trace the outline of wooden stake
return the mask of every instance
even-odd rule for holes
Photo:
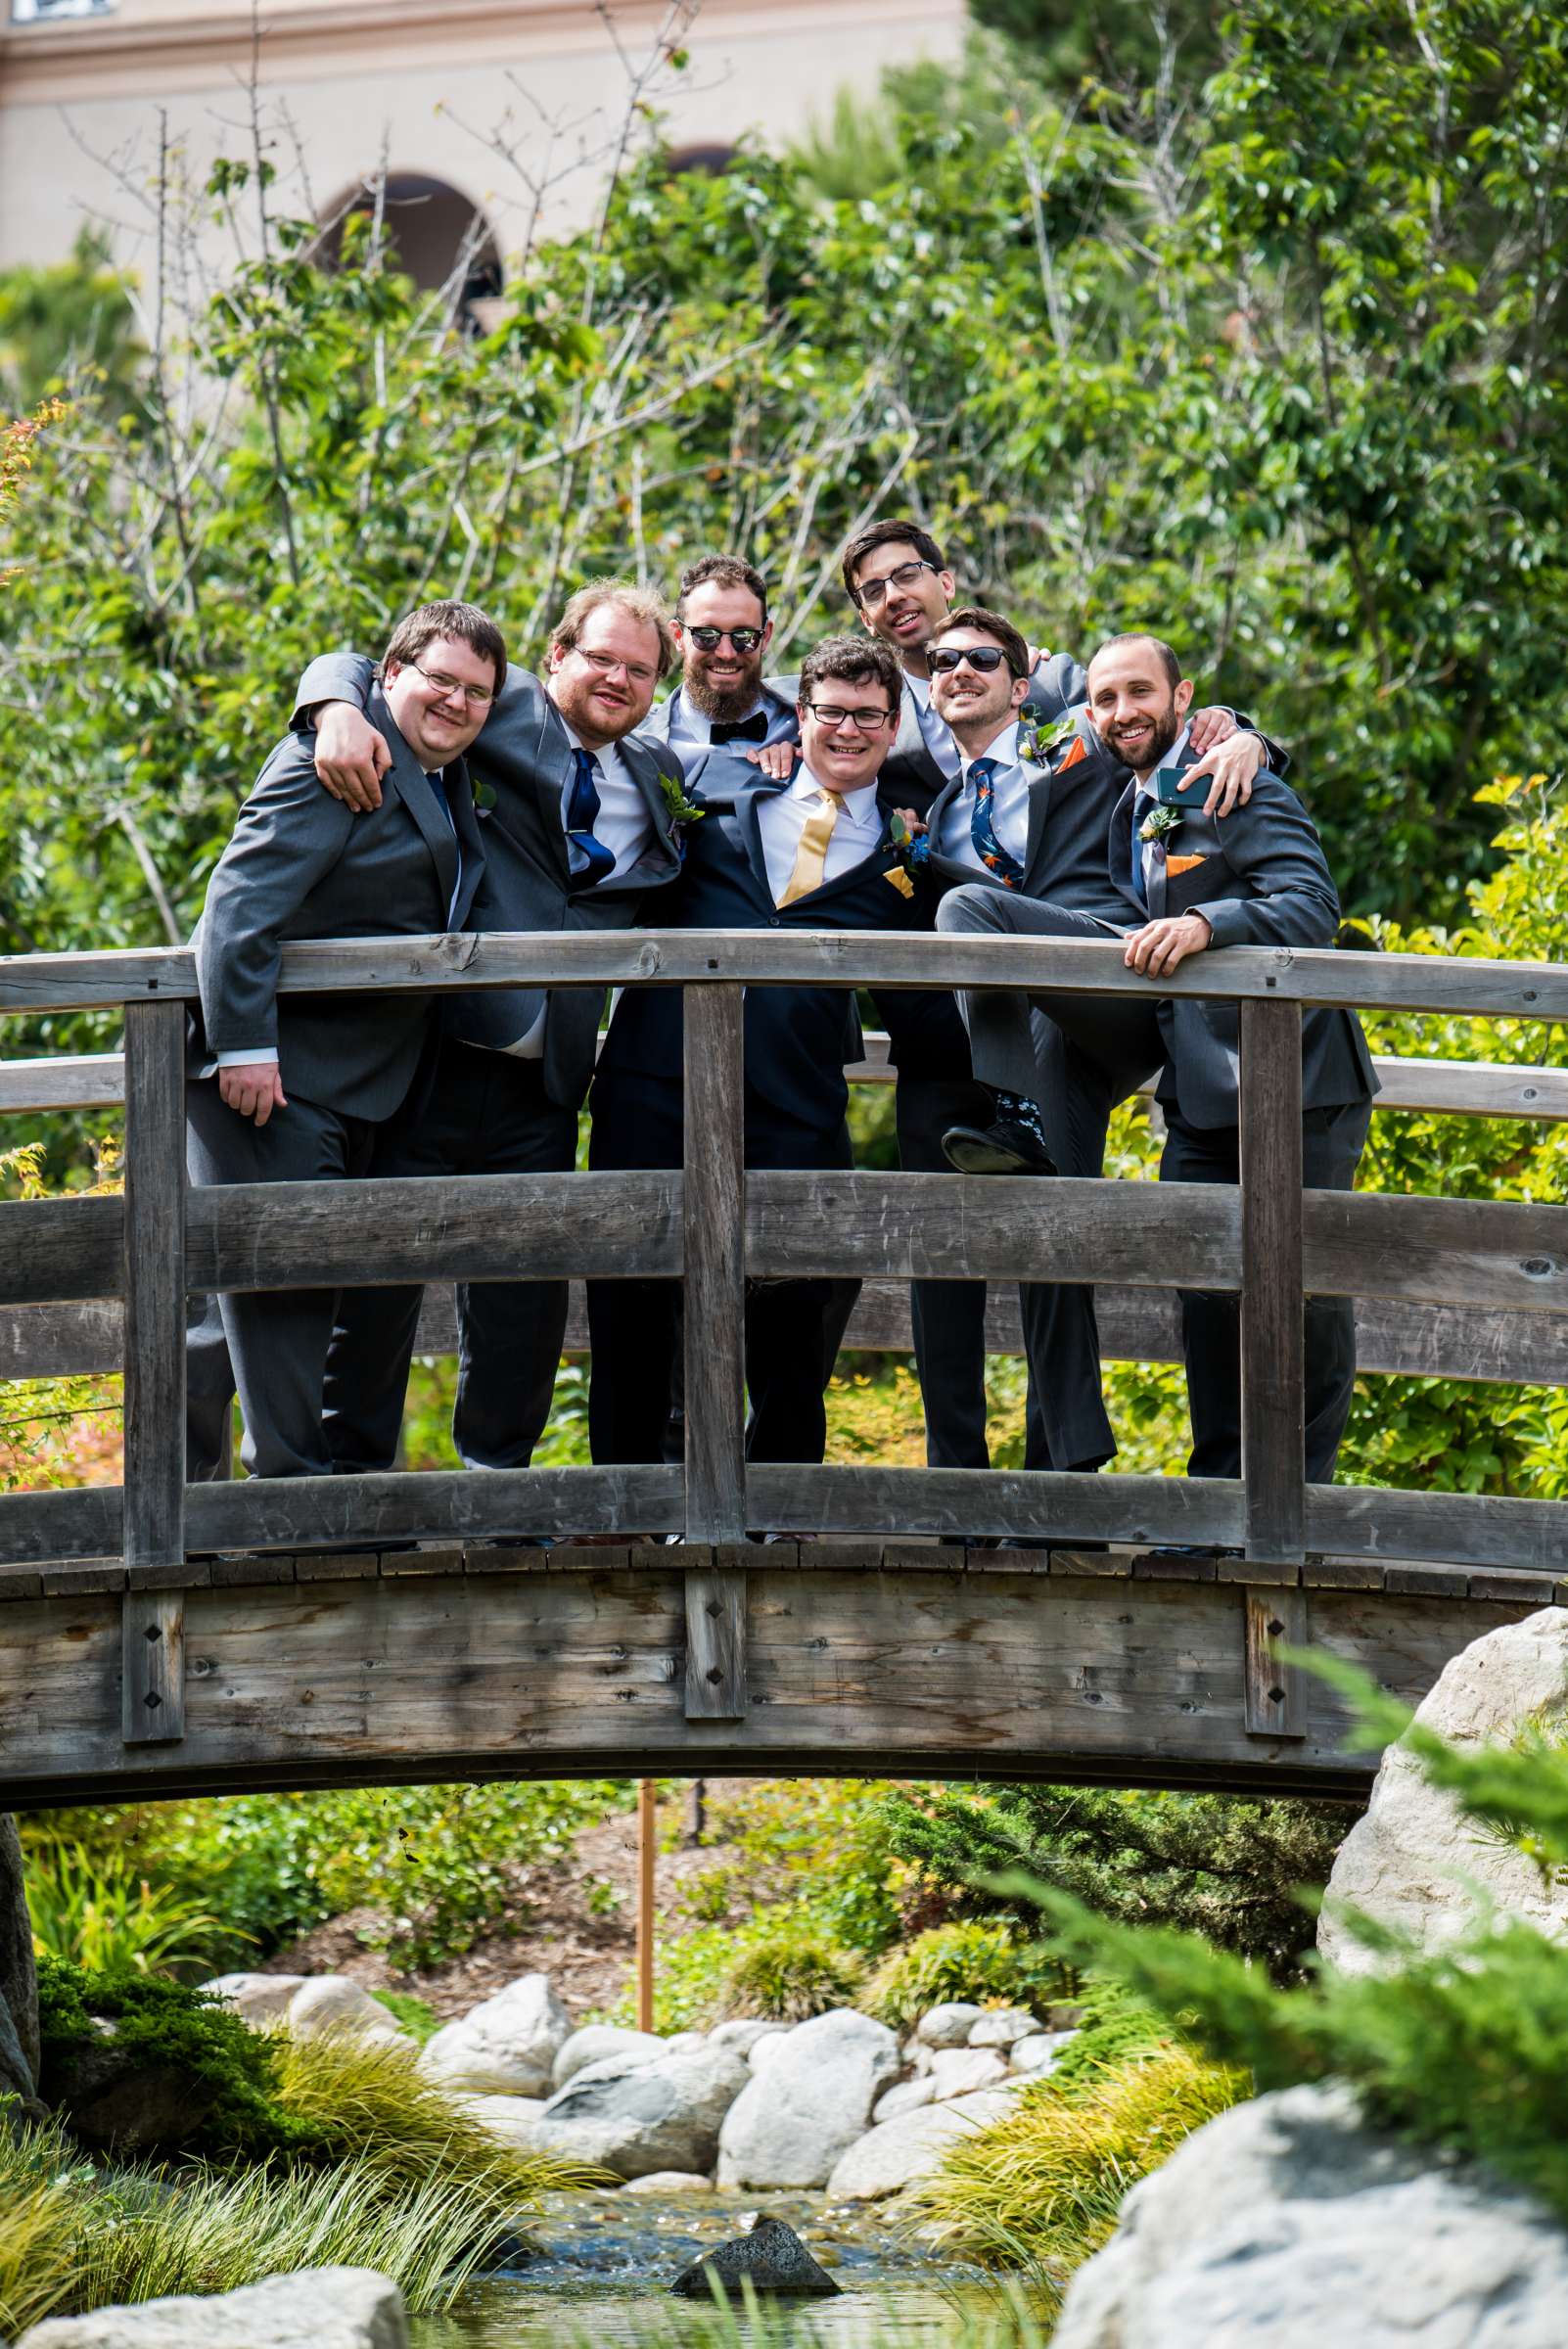
[[[653,2031],[654,1941],[654,1898],[657,1826],[655,1780],[643,1777],[638,1783],[638,1888],[636,1933],[637,2020],[640,2031]]]

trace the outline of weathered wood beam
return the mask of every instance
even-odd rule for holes
[[[967,1470],[751,1464],[747,1473],[747,1521],[753,1529],[822,1533],[1026,1538],[1060,1542],[1108,1540],[1138,1544],[1184,1543],[1239,1544],[1244,1530],[1240,1483],[1147,1476],[1090,1476],[1011,1470]]]
[[[1304,1589],[1248,1588],[1244,1589],[1244,1634],[1245,1726],[1248,1735],[1297,1739],[1308,1735],[1309,1715],[1307,1678],[1300,1666],[1281,1657],[1276,1650],[1283,1646],[1302,1648],[1308,1638],[1308,1600]]]
[[[285,990],[438,991],[484,987],[720,983],[981,989],[1011,987],[1085,993],[1158,993],[1222,1000],[1275,998],[1299,1003],[1556,1021],[1568,1019],[1568,965],[1468,958],[1237,946],[1189,959],[1154,989],[1125,967],[1119,946],[1107,942],[782,930],[775,932],[617,932],[464,935],[308,943],[285,947],[280,982]],[[110,1008],[134,1001],[190,999],[198,992],[188,948],[0,957],[0,1013]]]
[[[122,1601],[122,1734],[127,1744],[176,1741],[183,1736],[183,1603],[176,1577],[184,1562],[186,1304],[184,1274],[186,1185],[184,1098],[185,1012],[173,1002],[130,1005],[125,1020],[126,1128],[123,1208],[124,1388],[123,1553],[127,1569],[143,1586]],[[173,1570],[177,1583],[161,1589],[155,1579]]]
[[[1290,1003],[1248,1002],[1240,1011],[1239,1150],[1242,1287],[1239,1304],[1241,1450],[1248,1557],[1300,1563],[1305,1547],[1302,1046],[1300,1010]]]

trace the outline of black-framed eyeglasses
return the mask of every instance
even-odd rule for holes
[[[830,730],[837,730],[848,724],[864,733],[877,732],[894,720],[896,713],[890,710],[853,710],[829,704],[807,703],[806,707],[816,720]]]
[[[449,699],[460,694],[471,709],[487,708],[496,698],[495,692],[475,684],[466,684],[444,672],[428,670],[415,661],[408,664],[443,698]]]
[[[917,583],[922,573],[929,572],[936,576],[938,567],[924,560],[913,560],[899,566],[884,577],[867,581],[863,586],[857,585],[852,591],[856,604],[863,609],[874,609],[883,602],[890,584],[905,589],[911,588]]]
[[[684,633],[688,640],[704,653],[711,653],[727,640],[736,654],[749,657],[762,643],[764,630],[752,627],[727,629],[710,625],[685,625]]]
[[[944,646],[928,648],[927,659],[931,669],[940,673],[949,673],[966,664],[978,672],[989,675],[994,673],[1006,661],[1008,668],[1012,666],[1003,650],[996,646]]]

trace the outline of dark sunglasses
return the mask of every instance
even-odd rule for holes
[[[754,652],[763,640],[763,630],[751,627],[725,629],[709,625],[686,626],[684,633],[691,643],[705,653],[714,652],[726,638],[736,654],[747,656]]]
[[[952,672],[966,663],[978,672],[989,675],[996,671],[1008,658],[1000,647],[993,646],[974,647],[935,647],[928,650],[927,658],[931,669],[944,673]]]

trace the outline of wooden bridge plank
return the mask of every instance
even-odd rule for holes
[[[1248,1002],[1240,1014],[1240,1181],[1242,1287],[1240,1305],[1241,1446],[1248,1555],[1282,1562],[1301,1559],[1305,1544],[1304,1421],[1302,1045],[1300,1010],[1293,1004]]]
[[[175,1744],[185,1736],[184,1596],[178,1589],[127,1590],[121,1601],[122,1694],[121,1738],[126,1747]]]
[[[747,1716],[746,1654],[748,1578],[744,1571],[688,1567],[683,1577],[686,1654],[684,1684],[684,1714],[687,1721],[739,1722]]]
[[[1471,1568],[1516,1568],[1559,1574],[1568,1555],[1568,1517],[1561,1502],[1342,1486],[1308,1488],[1308,1546],[1324,1554],[1404,1562],[1430,1559]]]
[[[684,1181],[681,1230],[684,1267],[684,1441],[686,1488],[686,1537],[689,1542],[737,1543],[746,1536],[744,1434],[745,1403],[744,1345],[747,1180],[743,1173],[744,1117],[742,993],[736,987],[690,990],[684,1002]],[[727,1655],[723,1672],[725,1700],[732,1694]]]
[[[1240,1538],[1242,1504],[1239,1487],[1231,1481],[1123,1476],[1093,1477],[1028,1471],[931,1470],[837,1466],[753,1466],[747,1473],[747,1516],[754,1528],[833,1534],[1038,1537],[1064,1547],[1076,1541],[1111,1540],[1135,1546],[1178,1542],[1234,1544]]]
[[[371,989],[387,992],[517,986],[620,986],[636,980],[932,989],[1020,987],[1086,993],[1151,993],[1149,983],[1124,968],[1120,949],[1111,943],[780,929],[776,932],[659,931],[458,935],[300,944],[285,947],[280,982],[284,990],[319,992]],[[1568,973],[1561,965],[1469,958],[1239,946],[1190,959],[1160,983],[1160,993],[1213,999],[1259,999],[1554,1021],[1568,1019]],[[191,999],[198,990],[188,948],[0,957],[0,1013],[110,1008],[134,1001]]]

